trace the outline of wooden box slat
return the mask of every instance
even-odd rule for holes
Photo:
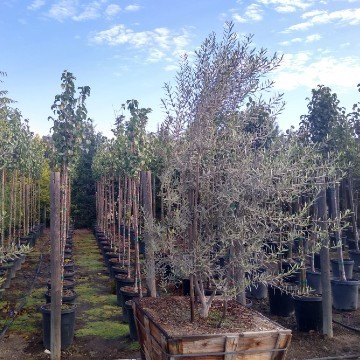
[[[136,300],[133,303],[135,318],[137,325],[139,341],[141,346],[142,358],[146,360],[284,360],[286,355],[286,350],[290,344],[291,338],[291,331],[287,329],[281,328],[269,331],[257,331],[241,333],[219,334],[220,335],[209,334],[193,336],[189,335],[182,337],[169,337],[163,328],[154,322],[150,314],[145,311]],[[283,349],[284,351],[276,351]]]

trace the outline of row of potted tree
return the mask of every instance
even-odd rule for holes
[[[0,94],[0,215],[0,281],[2,285],[0,289],[0,295],[10,286],[10,280],[15,276],[15,272],[21,265],[26,255],[34,245],[42,230],[42,226],[44,202],[42,184],[43,177],[46,172],[46,164],[44,160],[45,148],[39,137],[34,135],[29,129],[28,120],[24,120],[19,110],[13,107],[15,102],[7,97],[7,91],[1,89]],[[7,73],[1,72],[2,77]]]

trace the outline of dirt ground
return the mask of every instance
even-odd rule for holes
[[[76,319],[74,343],[66,351],[62,351],[62,359],[135,359],[140,357],[138,343],[130,340],[127,325],[121,322],[121,308],[116,306],[116,297],[114,293],[113,284],[110,280],[103,265],[101,255],[89,230],[76,230],[74,237],[74,253],[76,268],[75,280],[79,288],[77,302]],[[34,251],[28,255],[26,261],[16,275],[0,302],[0,360],[50,359],[50,355],[45,352],[42,341],[42,322],[39,307],[45,303],[43,294],[46,288],[46,282],[49,277],[49,246],[48,231],[45,230],[43,236],[38,240]],[[253,308],[285,327],[292,330],[292,340],[286,358],[292,360],[329,359],[360,359],[360,331],[349,330],[342,326],[334,323],[334,336],[331,340],[315,332],[303,333],[296,330],[295,316],[284,318],[270,315],[269,311],[268,300],[253,300]],[[352,312],[334,312],[334,319],[348,326],[360,328],[360,310]],[[115,322],[117,327],[112,330],[106,321],[110,319]],[[101,315],[97,310],[95,298],[102,304]],[[90,284],[88,289],[84,285],[85,281]],[[95,327],[102,323],[100,331]],[[83,248],[75,244],[84,244]]]

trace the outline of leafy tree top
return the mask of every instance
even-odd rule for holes
[[[332,93],[330,88],[323,85],[318,85],[317,89],[312,89],[312,97],[305,99],[309,101],[307,106],[309,114],[301,116],[300,128],[306,138],[310,140],[313,143],[320,143],[327,144],[329,148],[334,148],[334,144],[330,143],[335,139],[330,139],[333,131],[337,128],[344,125],[345,119],[345,109],[339,106],[340,101],[338,99],[336,93]]]
[[[84,128],[84,124],[87,120],[87,111],[85,103],[86,98],[90,95],[90,87],[86,86],[78,87],[79,93],[76,97],[76,90],[74,81],[77,80],[72,73],[65,70],[61,77],[61,87],[63,91],[62,93],[55,96],[55,100],[51,108],[56,117],[49,117],[49,120],[52,120],[54,124],[52,128],[53,134],[52,136],[54,145],[57,152],[57,163],[63,165],[68,165],[75,156],[77,151],[84,146],[85,135]]]
[[[356,123],[352,114],[346,115],[346,111],[344,107],[340,107],[340,102],[337,97],[336,93],[332,93],[331,88],[319,84],[317,88],[312,90],[312,97],[309,101],[308,106],[308,114],[301,116],[300,131],[304,140],[307,142],[318,144],[324,157],[328,157],[330,152],[338,154],[338,164],[344,171],[354,167],[358,162],[356,138]]]

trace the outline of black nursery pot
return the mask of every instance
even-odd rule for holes
[[[354,271],[359,271],[360,261],[360,252],[358,252],[355,250],[349,250],[348,252],[350,259],[354,261]]]
[[[61,350],[65,350],[67,348],[73,343],[75,323],[75,313],[76,305],[70,305],[72,306],[67,306],[61,310]],[[46,349],[50,349],[51,329],[51,315],[50,304],[47,304],[40,307],[43,319],[43,344]]]
[[[297,327],[298,331],[304,332],[313,331],[321,332],[323,328],[322,300],[322,296],[294,296],[294,305],[296,320]]]
[[[129,316],[128,309],[126,306],[126,302],[131,301],[135,298],[139,297],[139,293],[134,291],[133,287],[131,286],[125,286],[120,289],[122,301],[123,315],[123,319],[122,317],[123,322],[128,323],[129,323]],[[144,288],[142,291],[142,296],[146,296],[146,293]]]
[[[314,256],[314,265],[315,269],[319,269],[320,271],[321,267],[321,262],[320,255],[319,253],[315,253]]]
[[[182,292],[183,296],[190,296],[190,279],[185,278],[183,279],[182,280]]]
[[[130,338],[135,341],[139,340],[138,339],[136,326],[135,321],[134,313],[132,305],[133,301],[131,300],[129,300],[125,302],[125,307],[127,314],[128,322],[129,326]]]
[[[333,307],[338,310],[345,310],[352,311],[358,309],[358,290],[360,282],[359,280],[352,279],[344,281],[337,279],[332,279],[331,282],[332,295],[333,303]]]
[[[265,283],[259,282],[254,284],[253,284],[246,288],[246,296],[255,299],[265,299],[268,295],[268,291],[267,286]]]
[[[270,309],[270,314],[278,316],[287,317],[293,314],[294,310],[294,305],[293,296],[289,293],[284,291],[279,288],[269,284],[268,287],[268,294]]]
[[[122,287],[127,286],[133,286],[135,282],[134,278],[129,278],[122,276],[124,274],[118,274],[120,275],[115,275],[116,286],[117,304],[117,305],[121,306],[123,305],[122,294],[120,290]]]
[[[75,285],[75,281],[73,280],[68,280],[64,279],[63,284],[63,289],[74,289]],[[51,288],[51,280],[50,278],[47,282],[47,287],[49,291]]]
[[[312,272],[314,271],[307,270],[306,272],[306,276],[307,284],[310,288],[314,290],[316,294],[322,294],[321,274],[321,272],[316,272],[318,271]]]
[[[77,293],[73,290],[71,295],[65,294],[62,298],[62,303],[65,304],[74,304],[75,301],[77,297]],[[48,290],[45,294],[46,303],[48,304],[51,303],[51,290]]]
[[[344,259],[344,265],[345,275],[347,279],[351,279],[353,277],[354,261],[350,259]],[[331,259],[330,262],[331,262],[331,266],[332,274],[334,278],[338,278],[339,276],[339,263],[338,259]]]

